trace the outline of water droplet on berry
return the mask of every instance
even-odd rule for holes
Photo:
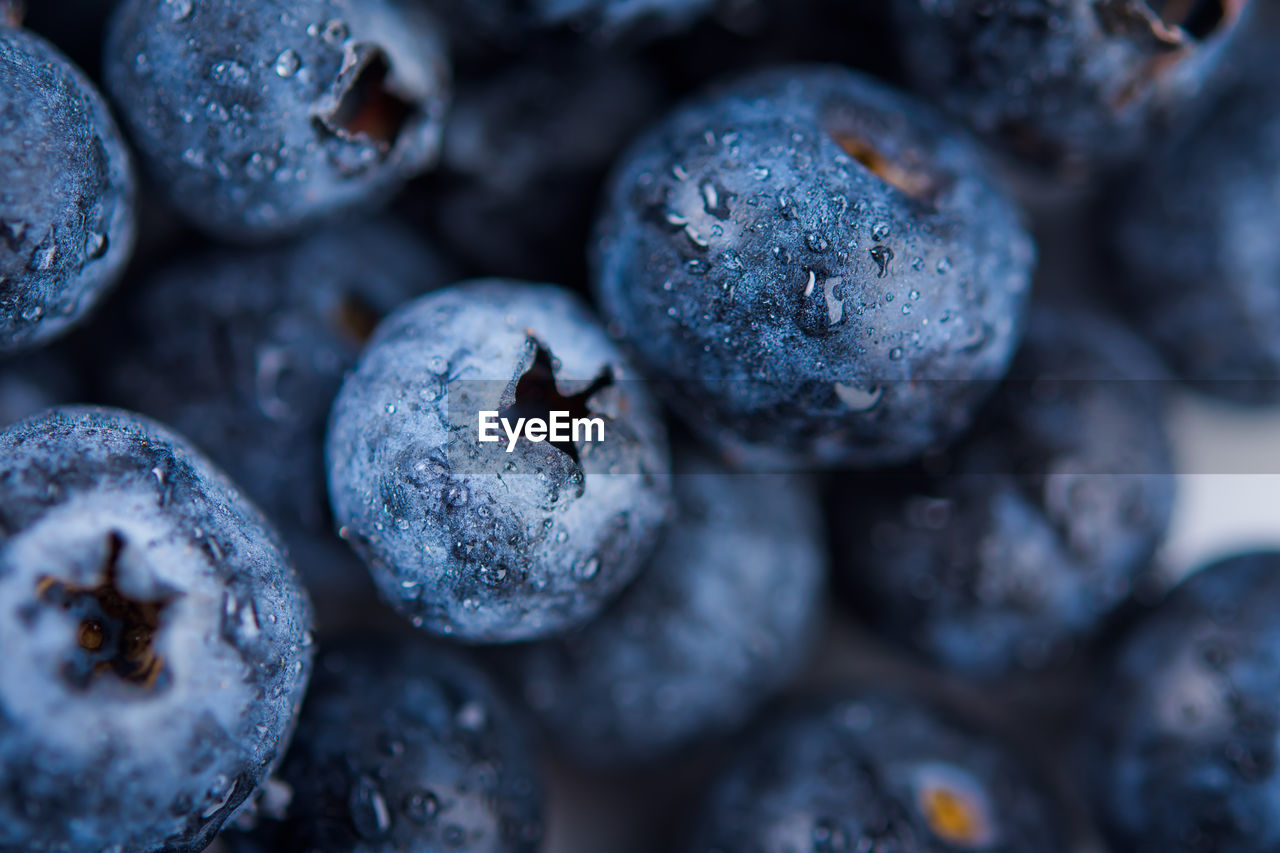
[[[600,563],[599,559],[595,557],[591,558],[576,565],[574,569],[574,576],[581,580],[590,580],[598,574],[600,567]]]
[[[286,49],[278,55],[274,64],[275,73],[282,78],[289,78],[295,76],[301,65],[301,60],[297,52],[292,49]]]
[[[487,711],[479,701],[468,701],[459,708],[455,716],[455,723],[462,729],[473,732],[479,731],[487,725],[488,719]]]
[[[872,410],[881,400],[884,390],[880,387],[864,389],[852,384],[836,382],[833,387],[837,398],[849,409],[856,412],[864,412]]]
[[[339,19],[332,19],[325,24],[322,34],[324,41],[331,45],[336,46],[340,45],[348,39],[349,35],[349,28],[346,22]]]
[[[193,0],[165,0],[164,5],[167,12],[171,20],[176,22],[184,20],[190,16],[193,10]]]
[[[109,244],[107,233],[98,231],[90,231],[86,237],[85,250],[86,256],[91,259],[98,259],[105,255]]]
[[[374,781],[366,776],[361,776],[354,785],[349,796],[348,805],[351,820],[358,834],[367,839],[378,839],[385,835],[391,827],[391,816],[384,796]]]
[[[439,811],[439,802],[436,796],[430,791],[420,790],[409,793],[405,799],[403,809],[406,817],[415,822],[421,824],[427,823],[434,819]]]

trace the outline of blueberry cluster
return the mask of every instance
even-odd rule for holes
[[[1272,82],[1280,12],[1267,0],[78,0],[0,0],[0,853],[653,853],[1275,853],[1280,839],[1280,551],[1237,552],[1176,583],[1162,547],[1185,521],[1176,412],[1207,403],[1250,411],[1280,401],[1280,99]]]

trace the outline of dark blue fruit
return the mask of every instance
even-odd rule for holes
[[[686,849],[693,853],[791,853],[795,851],[873,851],[887,853],[956,853],[961,850],[994,853],[1061,853],[1067,849],[1061,818],[1045,790],[1014,753],[986,735],[970,729],[937,710],[896,697],[853,695],[829,699],[780,716],[761,729],[713,784],[693,842]]]
[[[99,853],[103,851],[200,851],[250,797],[280,759],[307,681],[311,657],[308,603],[273,531],[225,477],[172,433],[154,423],[115,409],[53,409],[0,431],[0,649],[0,850],[36,853]]]
[[[669,463],[663,428],[637,376],[578,298],[553,286],[489,280],[461,284],[418,298],[384,320],[333,404],[326,446],[330,500],[340,532],[366,561],[384,598],[422,628],[461,639],[488,642],[534,639],[584,623],[635,576],[653,548],[669,506]],[[579,433],[579,440],[556,443],[520,438],[511,443],[500,428],[496,443],[478,442],[478,414],[493,411],[513,424],[520,418],[548,418],[554,410],[602,420],[602,430]]]
[[[134,181],[128,151],[101,97],[85,75],[39,36],[0,24],[0,353],[43,344],[83,319],[120,276],[134,244]]]
[[[1280,553],[1260,552],[1225,559],[1192,576],[1127,636],[1116,651],[1107,689],[1097,707],[1089,745],[1100,754],[1087,790],[1094,792],[1097,809],[1115,838],[1116,849],[1144,853],[1262,853],[1280,847],[1280,773],[1277,769],[1277,744],[1280,731],[1280,624],[1274,616],[1280,607]]]
[[[1280,401],[1280,256],[1273,236],[1280,227],[1280,209],[1275,200],[1280,182],[1280,100],[1269,79],[1237,88],[1219,101],[1202,122],[1152,152],[1133,178],[1120,186],[1108,204],[1105,237],[1115,291],[1137,327],[1153,342],[1181,378],[1212,394],[1240,402],[1265,403]]]
[[[714,442],[749,462],[881,465],[904,460],[965,428],[994,381],[1003,375],[1020,334],[1034,252],[1013,205],[993,186],[968,138],[921,104],[856,73],[834,67],[794,67],[750,75],[684,105],[635,143],[611,180],[594,250],[594,284],[611,330],[620,335],[667,386],[670,403]]]
[[[971,436],[953,451],[954,463],[944,475],[887,474],[876,478],[851,475],[834,483],[832,522],[836,559],[853,602],[882,632],[949,669],[989,678],[1064,662],[1132,592],[1169,525],[1174,488],[1173,459],[1163,424],[1163,372],[1152,354],[1126,330],[1094,314],[1046,308],[1033,313],[1027,336],[1006,380]]]
[[[587,626],[564,637],[520,649],[507,662],[521,684],[526,701],[562,748],[582,763],[599,766],[655,763],[688,744],[729,733],[744,723],[765,700],[793,679],[803,668],[820,626],[825,560],[819,508],[810,483],[784,474],[735,474],[688,449],[676,456],[673,478],[676,512],[656,551],[638,580]]]
[[[329,409],[344,377],[380,319],[401,303],[448,280],[442,261],[393,221],[377,220],[323,230],[292,245],[266,250],[215,250],[161,270],[133,292],[123,308],[123,322],[109,332],[122,342],[107,368],[106,383],[112,402],[134,408],[175,427],[219,463],[278,526],[321,609],[321,618],[340,617],[363,570],[333,535],[324,480],[323,437]]]
[[[104,75],[106,84],[128,127],[143,162],[172,204],[196,225],[226,239],[267,241],[346,211],[375,205],[437,158],[449,89],[449,68],[433,20],[412,0],[309,0],[247,4],[228,0],[124,0],[114,15],[108,37]]]
[[[521,724],[477,667],[447,651],[419,642],[387,637],[345,643],[321,654],[294,741],[279,774],[293,794],[282,821],[261,821],[255,836],[265,852],[304,853],[311,851],[348,851],[352,853],[442,853],[449,851],[500,853],[535,853],[542,835],[542,787]]]
[[[914,84],[1000,149],[1039,171],[1065,178],[1080,177],[1094,166],[1114,164],[1137,155],[1152,133],[1183,110],[1218,66],[1250,0],[948,0],[893,0],[905,72]]]

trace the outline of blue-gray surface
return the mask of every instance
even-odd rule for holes
[[[172,433],[154,423],[117,410],[63,408],[19,422],[0,433],[0,647],[5,650],[5,677],[0,680],[0,849],[42,853],[99,853],[104,850],[199,852],[279,761],[310,672],[309,605],[273,531],[225,477]]]
[[[83,318],[118,279],[131,254],[134,242],[134,178],[127,148],[101,96],[87,78],[53,47],[36,35],[0,25],[0,352],[43,344]]]
[[[419,5],[401,0],[264,0],[250,4],[229,0],[124,0],[109,27],[104,74],[106,86],[130,132],[142,163],[172,204],[196,225],[226,239],[268,241],[351,209],[375,206],[437,158],[450,88],[450,71],[436,26]]]
[[[747,76],[713,90],[677,109],[633,145],[610,182],[593,252],[594,287],[610,330],[626,341],[658,379],[667,381],[668,402],[715,442],[755,464],[890,464],[912,456],[966,427],[978,405],[1004,372],[1020,335],[1035,251],[1013,205],[991,182],[969,137],[923,104],[850,70],[816,66],[776,69]]]
[[[326,445],[330,498],[339,529],[369,566],[384,598],[422,628],[461,639],[488,642],[533,639],[585,622],[638,573],[669,510],[669,462],[664,429],[640,379],[577,296],[552,286],[491,280],[463,283],[420,297],[384,320],[334,402]],[[520,440],[509,454],[505,444],[476,443],[477,411],[502,411],[518,401],[519,380],[534,369],[539,355],[550,356],[554,383],[563,394],[586,393],[601,376],[610,378],[585,401],[589,412],[607,418],[605,441],[579,444],[577,459],[555,445]]]

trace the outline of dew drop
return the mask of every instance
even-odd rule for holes
[[[325,24],[322,34],[324,41],[335,46],[340,45],[348,39],[349,35],[349,28],[346,22],[339,19],[332,19]]]
[[[191,14],[193,10],[193,0],[165,0],[164,5],[171,21],[178,22],[187,19]]]
[[[880,402],[883,392],[882,388],[878,387],[867,390],[854,385],[836,382],[834,386],[834,391],[838,399],[849,409],[856,412],[870,411]]]
[[[455,716],[455,723],[464,730],[474,732],[481,730],[487,725],[488,719],[487,711],[479,701],[467,701],[459,708]]]
[[[109,243],[108,237],[106,233],[98,231],[92,231],[86,236],[85,249],[86,256],[90,259],[97,259],[103,257],[106,253]]]
[[[591,558],[575,566],[574,571],[574,576],[581,580],[590,580],[598,574],[600,567],[600,563],[599,559],[595,557]]]
[[[415,823],[426,824],[435,818],[439,811],[439,801],[434,793],[424,790],[412,791],[406,796],[403,809],[406,816]]]
[[[366,776],[361,776],[351,790],[348,802],[350,817],[357,832],[366,839],[378,839],[385,835],[391,827],[391,816],[384,796],[374,781]]]
[[[286,49],[278,55],[274,64],[275,73],[282,78],[289,78],[295,76],[301,65],[301,60],[297,52],[292,49]]]

